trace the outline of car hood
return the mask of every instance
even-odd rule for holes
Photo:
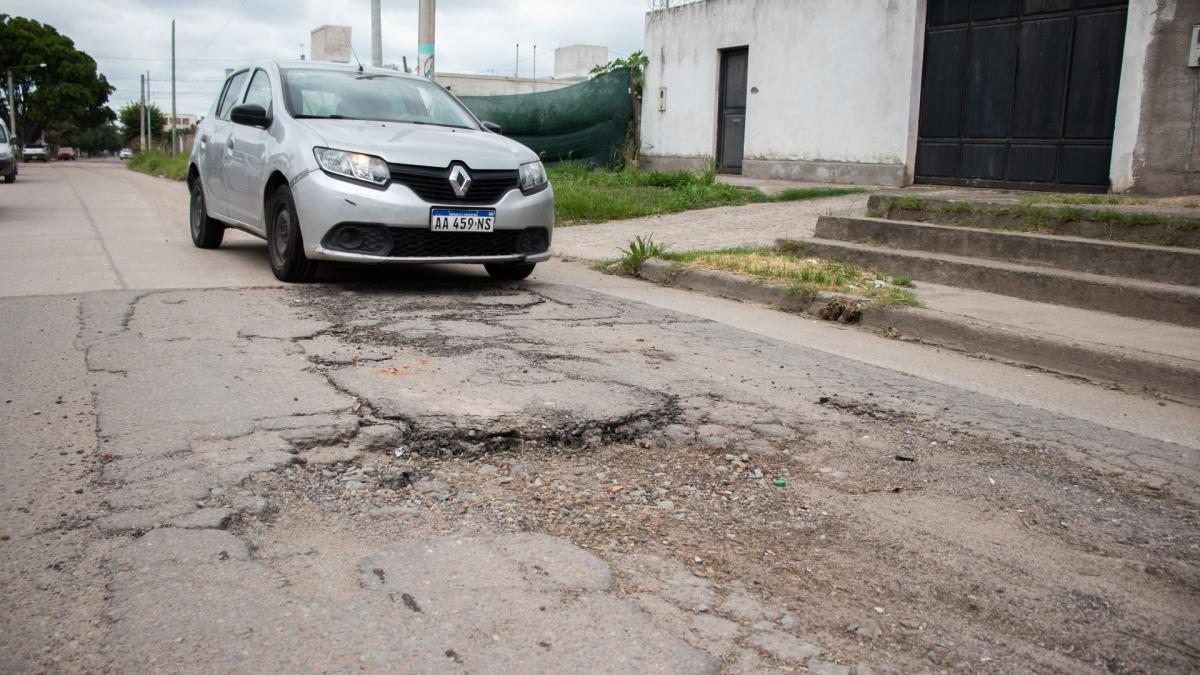
[[[461,161],[471,168],[483,170],[517,169],[521,164],[537,160],[537,155],[522,144],[494,133],[476,130],[392,122],[379,122],[356,120],[305,119],[296,121],[310,129],[323,139],[327,147],[381,156],[389,163],[416,165],[443,168],[455,161]]]

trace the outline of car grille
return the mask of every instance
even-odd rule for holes
[[[449,180],[451,167],[441,168],[394,164],[388,164],[392,181],[406,186],[427,202],[441,204],[493,204],[499,201],[506,193],[519,186],[519,176],[517,170],[476,170],[465,167],[470,175],[472,182],[465,196],[459,197],[455,194]]]
[[[391,257],[437,257],[456,258],[512,255],[541,253],[549,249],[549,234],[545,228],[528,228],[524,230],[499,230],[489,233],[465,232],[433,232],[427,229],[389,227],[393,245],[390,253]]]

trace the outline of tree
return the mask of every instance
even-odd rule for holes
[[[123,146],[120,131],[115,123],[108,122],[100,126],[63,135],[63,143],[72,146],[89,154],[93,154],[103,151],[115,152]]]
[[[592,68],[590,72],[592,76],[605,74],[620,68],[629,68],[630,80],[634,95],[640,101],[644,84],[644,70],[648,63],[648,57],[639,49],[625,58],[617,58],[605,64],[601,64]]]
[[[55,131],[60,135],[101,126],[114,119],[114,113],[105,105],[113,89],[102,74],[98,73],[95,60],[75,47],[73,41],[49,26],[27,18],[0,14],[0,72],[12,68],[16,100],[9,100],[9,93],[5,87],[3,114],[7,115],[9,106],[15,106],[18,137],[25,142],[32,142],[42,137],[46,131]]]
[[[120,136],[123,144],[127,146],[135,139],[139,137],[141,129],[139,120],[140,106],[139,102],[129,102],[119,110],[118,117],[121,127],[121,132]],[[148,127],[152,132],[152,139],[163,140],[165,132],[169,137],[169,132],[163,131],[167,124],[167,118],[159,109],[156,104],[151,103],[147,106],[149,113]]]

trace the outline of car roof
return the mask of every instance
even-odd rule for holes
[[[274,66],[280,70],[304,68],[304,69],[336,71],[358,73],[361,67],[357,64],[345,64],[329,62],[302,60],[281,60],[279,61],[265,61],[248,64],[235,70],[239,71],[259,67]],[[421,76],[387,68],[379,68],[363,65],[360,72],[367,73],[394,76],[413,79],[426,79]]]

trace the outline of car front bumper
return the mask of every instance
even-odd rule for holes
[[[316,169],[294,182],[291,188],[308,259],[369,263],[472,263],[541,262],[549,259],[554,220],[554,195],[551,187],[527,196],[518,190],[511,190],[494,205],[441,204],[426,202],[403,184],[389,184],[386,189],[375,188],[332,177]],[[430,217],[432,208],[471,209],[494,209],[496,213],[495,233],[430,233]],[[330,245],[326,238],[335,227],[353,224],[389,231],[397,236],[384,255],[341,250]],[[488,237],[503,238],[516,242],[522,231],[539,228],[545,229],[545,249],[535,251],[504,250],[481,253],[479,244]],[[435,241],[443,235],[447,235],[437,244],[438,253],[433,255],[407,248],[405,242],[416,238]],[[454,251],[453,237],[467,237],[463,252]]]
[[[16,163],[15,158],[11,157],[6,158],[0,158],[0,175],[5,176],[13,174],[16,169]]]

